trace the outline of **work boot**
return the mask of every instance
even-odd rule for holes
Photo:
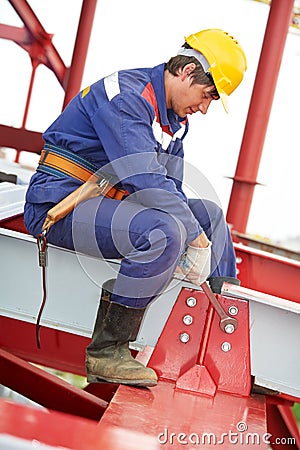
[[[212,291],[215,293],[220,294],[221,292],[222,286],[224,282],[240,286],[240,280],[237,279],[237,278],[225,276],[218,276],[216,277],[212,277],[207,280],[208,281]]]
[[[133,358],[130,351],[129,346],[129,341],[135,341],[145,312],[145,308],[134,308],[110,301],[110,294],[114,280],[110,280],[103,285],[101,300],[97,316],[91,343],[87,348],[86,355],[87,382],[100,382],[104,381],[109,382],[140,386],[153,386],[157,384],[157,375],[153,369],[147,368]]]

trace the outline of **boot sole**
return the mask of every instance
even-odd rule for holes
[[[90,383],[96,383],[107,382],[121,384],[136,386],[147,386],[149,387],[157,385],[157,381],[153,380],[128,380],[113,378],[102,378],[95,376],[91,375],[87,375],[87,382]]]

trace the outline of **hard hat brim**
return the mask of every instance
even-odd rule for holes
[[[229,111],[229,106],[228,95],[225,93],[219,92],[219,95],[224,109],[227,114]]]

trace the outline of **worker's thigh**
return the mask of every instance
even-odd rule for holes
[[[155,261],[164,253],[164,259],[168,258],[171,264],[176,262],[184,248],[186,237],[185,231],[172,216],[161,211],[147,208],[129,201],[122,201],[99,197],[79,204],[74,211],[51,227],[48,236],[48,241],[53,244],[97,257],[110,258],[123,258],[129,256],[137,261],[146,262]],[[41,231],[36,228],[36,233]],[[40,219],[40,226],[43,221]]]

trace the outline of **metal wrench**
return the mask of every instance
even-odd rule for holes
[[[220,303],[212,291],[210,287],[207,283],[208,282],[201,283],[201,287],[210,302],[218,314],[220,318],[220,322],[219,325],[222,330],[226,333],[230,334],[234,332],[238,326],[238,322],[235,318],[228,316]]]

